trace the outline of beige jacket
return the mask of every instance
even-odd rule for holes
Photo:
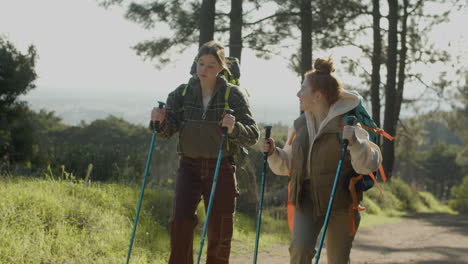
[[[306,179],[310,179],[312,186],[315,206],[318,214],[322,214],[326,209],[340,154],[341,144],[338,133],[342,131],[342,116],[357,106],[361,98],[357,92],[351,91],[344,91],[340,99],[331,106],[328,114],[321,124],[315,124],[312,114],[307,111],[296,120],[289,132],[288,139],[294,134],[296,135],[292,144],[286,144],[282,150],[278,148],[269,158],[269,166],[276,175],[291,175],[291,189],[289,198],[296,206],[300,207],[300,199],[302,192],[302,182]],[[378,146],[369,141],[368,133],[358,125],[355,131],[357,140],[353,145],[348,147],[351,159],[346,159],[343,166],[340,183],[335,200],[334,209],[340,209],[348,206],[351,202],[348,191],[343,187],[344,176],[352,169],[361,174],[368,174],[377,170],[382,160],[381,152]]]

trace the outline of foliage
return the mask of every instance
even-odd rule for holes
[[[0,112],[3,112],[7,108],[12,106],[18,102],[18,97],[25,94],[35,87],[34,82],[37,76],[35,70],[35,66],[37,55],[35,47],[31,45],[25,54],[19,52],[12,43],[0,36]]]
[[[25,94],[35,87],[34,82],[37,76],[35,71],[36,53],[35,47],[31,45],[24,54],[17,50],[13,44],[6,39],[0,36],[0,171],[9,170],[12,163],[21,162],[27,162],[33,158],[34,154],[34,141],[32,128],[32,124],[29,118],[29,110],[25,102],[19,100],[19,96]]]
[[[378,188],[373,188],[365,192],[365,196],[364,194],[365,199],[368,198],[368,200],[372,201],[381,209],[385,211],[396,210],[404,210],[402,202],[398,199],[392,191],[390,187],[385,183],[380,184],[380,185],[383,190],[383,194],[381,193],[380,192]],[[366,207],[365,203],[364,204]]]
[[[417,212],[421,211],[423,206],[422,202],[419,197],[417,193],[412,190],[410,186],[406,184],[400,179],[395,177],[393,178],[388,186],[388,188],[401,202],[401,209],[406,211]]]
[[[464,167],[467,163],[463,157],[467,154],[462,150],[464,149],[462,140],[450,129],[451,125],[447,120],[451,120],[454,112],[438,112],[402,120],[399,132],[399,139],[396,145],[396,150],[397,160],[395,170],[400,177],[414,186],[419,190],[428,191],[435,195],[438,199],[449,199],[449,191],[451,187],[460,183],[463,176]]]
[[[418,192],[418,194],[425,207],[428,208],[428,211],[434,211],[441,212],[454,213],[454,211],[450,209],[450,207],[441,204],[431,193],[427,192]]]
[[[440,199],[447,199],[449,195],[449,189],[461,183],[462,176],[461,172],[461,168],[457,165],[456,160],[460,147],[443,145],[444,144],[436,144],[430,150],[422,164],[428,179],[428,190]]]
[[[453,199],[449,203],[450,207],[460,212],[467,213],[468,213],[468,176],[464,176],[462,184],[458,186],[452,187],[451,191]]]

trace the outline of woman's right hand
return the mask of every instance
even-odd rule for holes
[[[151,112],[151,120],[154,121],[159,121],[161,123],[165,120],[166,116],[166,109],[165,107],[163,108],[154,107]]]
[[[271,138],[267,138],[269,139],[262,139],[262,141],[260,144],[260,151],[263,153],[268,153],[268,156],[271,156],[274,152],[276,150],[275,141]]]

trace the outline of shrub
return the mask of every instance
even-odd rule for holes
[[[449,206],[455,210],[464,213],[468,213],[468,176],[465,176],[461,185],[453,187],[452,186],[451,192],[452,198],[454,199],[449,202]]]
[[[385,185],[384,185],[380,187],[384,188],[383,189],[383,196],[380,192],[376,187],[372,188],[372,189],[365,192],[365,197],[367,197],[375,203],[381,209],[385,211],[394,210],[398,211],[403,209],[403,205],[401,201],[393,194],[390,188],[389,188]]]
[[[418,212],[427,211],[418,194],[418,193],[402,180],[400,178],[394,177],[387,186],[386,189],[388,189],[401,201],[402,205],[401,209],[412,212]]]
[[[367,209],[363,212],[365,212],[369,214],[380,214],[382,210],[381,209],[373,200],[366,196],[363,198],[362,205]]]

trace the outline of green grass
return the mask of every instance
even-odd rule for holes
[[[0,189],[0,242],[0,263],[123,263],[126,255],[139,191],[137,187],[127,187],[115,184],[94,184],[90,185],[61,181],[25,179],[1,180]],[[167,249],[168,235],[166,229],[166,223],[157,219],[166,213],[158,213],[153,202],[168,200],[162,196],[170,196],[167,192],[148,189],[146,192],[132,256],[133,263],[164,263],[164,258],[168,256]]]
[[[0,263],[124,263],[126,257],[140,186],[126,186],[118,184],[85,184],[63,180],[18,178],[0,178],[0,246]],[[167,222],[170,216],[172,193],[168,190],[148,188],[147,186],[132,253],[132,263],[166,263],[169,255],[169,241]],[[253,251],[254,246],[256,220],[240,213],[236,213],[233,249],[233,253],[246,254]],[[260,248],[264,251],[274,244],[287,241],[289,237],[286,221],[273,218],[271,210],[264,210]],[[198,209],[199,223],[194,240],[194,254],[198,252],[201,231],[204,220],[204,210],[201,202]]]
[[[374,188],[366,192],[365,192],[362,204],[367,208],[362,214],[362,218],[360,228],[364,228],[376,225],[394,223],[398,221],[403,216],[413,213],[419,213],[440,212],[453,214],[457,213],[446,205],[441,204],[433,195],[427,192],[419,192],[415,191],[408,185],[398,178],[393,178],[391,182],[382,184],[383,195],[377,188]]]
[[[0,263],[124,263],[126,257],[140,186],[133,185],[93,183],[87,184],[70,179],[64,180],[24,178],[19,177],[15,178],[0,178]],[[169,190],[147,187],[133,249],[132,263],[166,263],[169,255],[169,238],[167,222],[170,216],[173,192]],[[446,206],[439,203],[431,194],[414,192],[407,185],[394,178],[391,183],[383,185],[384,193],[383,198],[376,188],[366,192],[363,204],[368,209],[363,212],[361,228],[398,221],[399,217],[414,212],[454,212]],[[290,237],[286,217],[286,207],[269,208],[265,205],[262,217],[262,230],[260,244],[260,251],[267,251],[275,245],[289,243]],[[256,218],[237,212],[236,216],[232,254],[252,255],[255,239]],[[200,237],[204,215],[202,203],[198,209],[200,223],[196,230],[194,245],[194,254],[198,252]]]

